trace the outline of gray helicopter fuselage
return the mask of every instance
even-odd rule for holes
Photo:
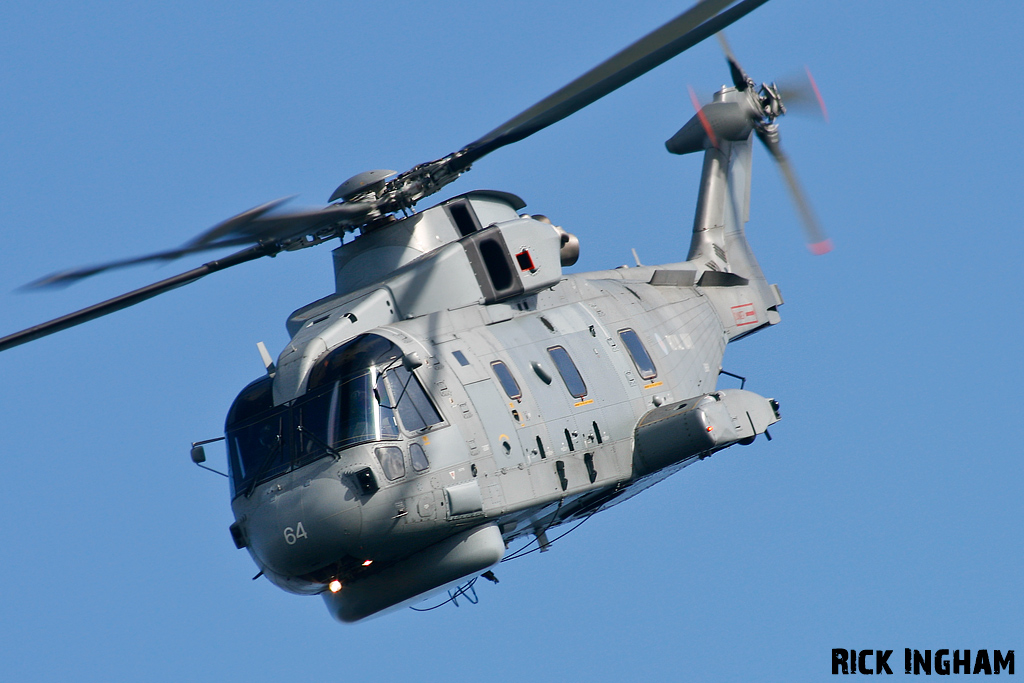
[[[357,620],[487,568],[500,560],[512,539],[532,534],[545,544],[547,529],[613,505],[683,467],[733,443],[748,443],[778,419],[777,403],[743,390],[715,391],[726,343],[778,321],[779,290],[766,285],[742,237],[741,202],[728,198],[731,173],[749,182],[749,139],[733,148],[708,150],[690,260],[564,276],[561,269],[571,237],[545,220],[518,214],[524,203],[506,193],[474,192],[453,199],[341,246],[334,252],[338,293],[296,311],[287,322],[293,338],[261,386],[263,417],[247,414],[227,424],[236,544],[248,549],[267,578],[288,591],[323,595],[332,614],[343,621]],[[271,440],[255,445],[253,433],[270,425]],[[314,405],[336,416],[330,427],[314,414]],[[245,463],[247,448],[260,455]]]
[[[544,551],[549,529],[609,508],[701,458],[734,444],[749,444],[779,418],[778,403],[748,391],[716,388],[726,344],[779,322],[780,290],[766,280],[744,235],[749,213],[752,138],[758,137],[780,169],[801,216],[812,253],[831,249],[780,145],[777,118],[787,111],[775,83],[757,88],[728,48],[721,31],[768,0],[700,0],[695,5],[504,124],[454,152],[399,173],[377,169],[358,174],[338,186],[326,206],[287,211],[279,198],[225,219],[179,248],[51,274],[33,285],[67,284],[113,269],[246,244],[240,251],[0,339],[0,352],[137,304],[230,267],[360,233],[334,251],[335,293],[295,311],[286,322],[291,339],[274,363],[262,341],[258,346],[268,372],[244,388],[230,407],[225,425],[235,545],[248,550],[264,576],[287,591],[322,595],[333,617],[354,622],[479,574],[502,559],[510,541],[531,535]],[[716,33],[722,40],[733,81],[665,143],[671,154],[704,153],[703,170],[688,255],[680,262],[567,275],[561,269],[576,263],[580,242],[544,217],[521,214],[525,202],[510,193],[475,190],[414,214],[413,207],[457,179],[485,156],[560,121]],[[191,459],[204,468],[206,440],[193,443]]]

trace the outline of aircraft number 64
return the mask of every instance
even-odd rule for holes
[[[296,543],[299,538],[308,538],[305,530],[300,520],[295,527],[288,527],[283,530],[284,537],[287,544],[292,545]]]

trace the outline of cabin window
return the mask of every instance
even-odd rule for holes
[[[403,366],[399,365],[389,371],[384,375],[384,379],[389,397],[389,405],[396,411],[403,426],[408,432],[418,432],[443,421],[440,415],[426,394],[416,377]]]
[[[569,392],[573,397],[580,398],[584,397],[587,393],[587,389],[584,381],[568,352],[561,346],[548,347],[548,351],[557,368],[559,373]]]
[[[646,380],[652,379],[658,375],[653,361],[636,332],[632,329],[627,328],[619,331],[618,333],[635,365],[641,377]]]
[[[375,449],[376,456],[387,479],[394,481],[405,476],[405,464],[403,455],[401,449],[395,446],[387,446],[385,447],[379,447]]]
[[[410,444],[410,457],[412,466],[415,471],[420,472],[427,470],[429,467],[429,463],[423,447],[417,443]]]
[[[509,399],[518,401],[522,398],[522,393],[518,384],[507,366],[501,361],[492,361],[491,366]]]

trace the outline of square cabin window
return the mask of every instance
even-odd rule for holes
[[[571,395],[577,398],[583,398],[587,393],[587,389],[584,381],[566,349],[561,346],[548,347],[548,351],[557,368],[562,379]]]
[[[521,389],[507,366],[501,361],[492,361],[491,367],[502,386],[509,399],[517,401],[521,399],[522,395]]]
[[[654,363],[636,332],[632,329],[627,328],[619,331],[618,333],[634,363],[642,379],[648,380],[657,377],[657,372]]]
[[[397,480],[405,475],[405,464],[403,454],[400,448],[394,446],[376,447],[375,454],[386,477],[390,480]]]

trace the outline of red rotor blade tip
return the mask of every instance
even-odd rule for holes
[[[832,239],[826,239],[819,242],[808,244],[808,249],[815,255],[822,255],[832,251],[833,247]]]
[[[688,85],[690,97],[700,122],[710,140],[713,147],[718,148],[717,139],[711,126],[700,104],[698,97],[692,87]]]
[[[808,79],[822,111],[823,116],[827,124],[829,122],[829,118],[826,106],[822,96],[809,68],[805,64],[805,69]]]

